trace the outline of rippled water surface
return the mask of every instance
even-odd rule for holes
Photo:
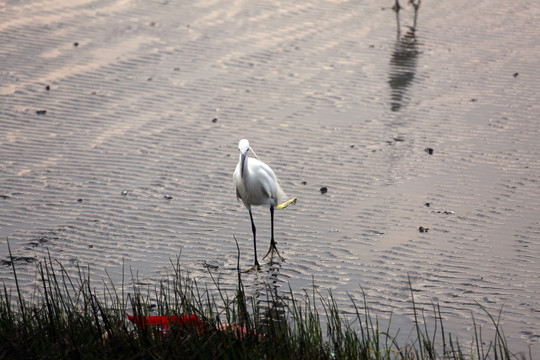
[[[440,303],[448,329],[467,341],[473,328],[471,313],[479,324],[490,324],[479,303],[495,315],[503,308],[501,322],[512,350],[539,353],[540,321],[540,141],[540,94],[539,39],[540,5],[534,0],[424,1],[416,14],[404,1],[399,20],[390,8],[393,1],[273,1],[237,2],[214,0],[191,2],[122,0],[40,1],[8,1],[0,5],[0,238],[0,281],[14,284],[5,239],[9,239],[24,290],[30,293],[36,284],[36,263],[49,253],[70,271],[89,263],[96,277],[108,272],[115,282],[121,279],[123,265],[152,285],[172,270],[169,261],[181,253],[182,266],[202,282],[209,281],[208,269],[220,277],[224,286],[235,287],[236,249],[233,234],[239,241],[242,267],[249,267],[254,260],[248,212],[236,199],[231,176],[238,159],[237,140],[247,137],[261,159],[274,167],[286,192],[299,198],[298,204],[276,213],[276,240],[286,260],[267,273],[245,275],[246,287],[255,289],[261,280],[272,279],[280,288],[300,291],[315,282],[322,290],[330,289],[345,312],[351,309],[348,294],[361,303],[363,287],[373,313],[409,328],[411,315],[409,275],[418,305],[429,311],[432,303]],[[260,256],[269,244],[269,210],[256,208]]]

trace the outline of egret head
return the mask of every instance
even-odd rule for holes
[[[241,171],[241,176],[244,177],[244,169],[247,156],[247,152],[250,150],[249,142],[247,139],[243,139],[239,141],[239,143],[238,147],[241,153],[240,157]]]
[[[241,154],[245,155],[250,148],[249,142],[247,139],[243,139],[239,141],[239,143],[238,147],[241,153]]]

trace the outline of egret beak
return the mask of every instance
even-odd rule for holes
[[[243,179],[244,175],[244,168],[247,155],[247,151],[246,153],[242,153],[241,156],[241,176]]]

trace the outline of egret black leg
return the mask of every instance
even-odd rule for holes
[[[254,246],[254,256],[255,260],[254,263],[254,267],[257,271],[260,267],[258,261],[257,255],[256,242],[256,229],[253,218],[251,209],[249,209],[249,213],[252,227],[253,238]]]
[[[271,223],[271,241],[269,250],[263,258],[263,259],[267,257],[270,253],[270,263],[271,261],[272,263],[273,259],[274,252],[276,252],[280,259],[283,261],[283,257],[282,257],[277,249],[274,238],[274,206],[270,205]]]
[[[274,233],[274,208],[271,204],[270,208],[271,220],[271,246],[274,246],[275,248]]]

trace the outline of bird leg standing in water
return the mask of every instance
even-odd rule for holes
[[[236,188],[237,199],[242,200],[245,206],[249,211],[252,227],[254,246],[254,265],[252,269],[259,270],[260,268],[257,257],[256,244],[256,229],[251,210],[251,205],[265,205],[270,207],[271,219],[271,241],[269,250],[264,258],[270,254],[270,261],[272,261],[274,252],[283,260],[282,256],[278,252],[274,238],[274,209],[282,209],[295,202],[297,198],[287,199],[287,196],[280,186],[277,177],[270,167],[258,159],[254,151],[250,148],[248,140],[242,139],[239,143],[240,157],[233,176],[233,180]],[[246,154],[250,149],[254,154],[256,158],[251,158]]]
[[[254,247],[254,254],[255,260],[254,265],[252,268],[248,269],[248,271],[252,269],[256,270],[256,271],[260,270],[260,266],[258,262],[257,256],[256,241],[256,228],[253,219],[252,210],[251,212],[251,207],[248,208],[251,222],[252,228],[253,237]]]
[[[269,249],[265,256],[262,258],[265,259],[270,253],[270,262],[274,261],[273,260],[274,252],[276,252],[279,258],[283,261],[284,261],[283,257],[280,254],[276,246],[274,238],[274,208],[271,204],[270,208],[271,220],[271,241]]]

